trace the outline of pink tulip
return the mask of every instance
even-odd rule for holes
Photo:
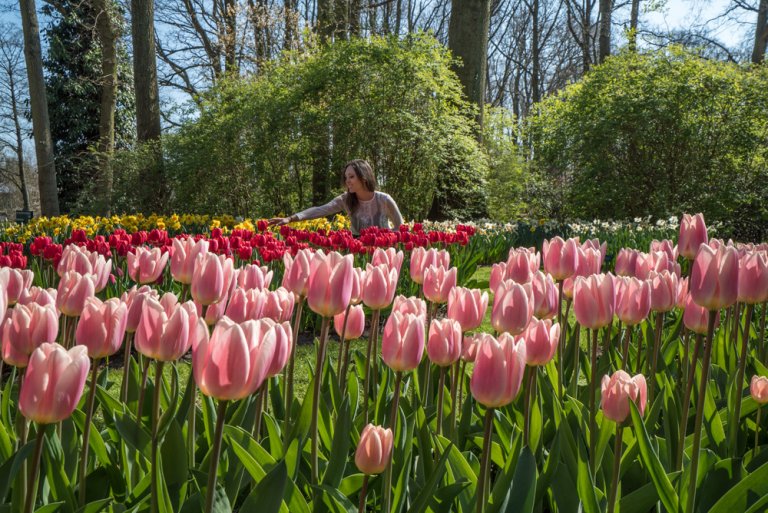
[[[121,301],[126,304],[127,310],[127,318],[126,331],[129,333],[134,333],[138,326],[141,317],[144,300],[148,297],[152,297],[157,300],[159,300],[157,291],[147,286],[143,286],[139,288],[135,286],[121,295]]]
[[[134,343],[137,351],[150,358],[161,361],[175,361],[185,354],[191,347],[202,331],[198,324],[202,323],[203,328],[207,337],[207,329],[203,320],[198,317],[196,307],[191,301],[177,305],[170,314],[166,312],[160,302],[153,298],[149,297],[144,300],[141,318],[136,331]]]
[[[651,310],[655,312],[668,312],[675,308],[677,303],[678,289],[679,288],[677,275],[673,274],[668,271],[663,271],[659,273],[652,271],[649,275],[648,281],[650,285],[651,293]]]
[[[172,242],[170,262],[170,269],[172,277],[178,282],[189,285],[191,284],[196,260],[198,255],[204,255],[208,253],[209,244],[207,240],[201,239],[196,241],[190,237],[185,239],[174,238]]]
[[[557,316],[558,300],[558,290],[551,276],[540,271],[538,271],[533,277],[531,282],[534,314],[538,319],[550,319]]]
[[[470,382],[471,393],[476,400],[487,407],[500,407],[511,403],[516,397],[520,389],[526,362],[526,348],[524,343],[505,333],[500,336],[498,340],[490,336],[483,339],[479,346]]]
[[[768,403],[768,377],[754,375],[751,380],[750,387],[750,393],[754,401],[761,405]]]
[[[437,266],[441,265],[447,269],[450,267],[450,254],[445,250],[438,250],[434,248],[427,250],[421,247],[417,247],[411,252],[410,261],[410,274],[413,281],[419,284],[423,284],[423,275],[426,268],[430,266]]]
[[[129,252],[126,257],[128,274],[133,281],[140,284],[147,284],[156,282],[165,269],[169,256],[169,252],[163,252],[157,247],[150,249],[141,246],[137,246],[133,252]]]
[[[80,315],[85,305],[86,300],[95,295],[95,280],[94,276],[90,274],[82,275],[74,271],[66,271],[60,280],[57,292],[57,306],[60,312],[66,316],[75,317]]]
[[[249,264],[240,269],[237,278],[237,286],[246,289],[265,289],[269,288],[273,274],[274,273],[265,266],[260,267],[259,265]]]
[[[225,315],[231,320],[236,323],[241,323],[247,320],[256,320],[261,318],[266,300],[266,296],[261,289],[246,289],[236,288],[227,304],[225,312],[213,323],[205,322],[210,325],[214,324]]]
[[[456,286],[457,280],[457,268],[453,267],[449,269],[441,266],[430,266],[424,271],[423,282],[423,287],[424,297],[433,303],[443,304],[447,302],[450,291]]]
[[[635,269],[633,275],[637,278],[643,280],[647,279],[651,272],[655,270],[655,259],[653,254],[638,252],[635,262]]]
[[[490,273],[489,282],[489,290],[494,291],[498,288],[499,284],[506,279],[506,270],[507,264],[504,262],[500,262],[492,265]]]
[[[465,335],[462,341],[462,347],[461,360],[466,362],[473,363],[476,359],[479,348],[486,338],[492,338],[492,335],[482,332],[472,335]]]
[[[672,261],[676,261],[678,257],[678,249],[671,240],[665,239],[660,241],[653,239],[650,245],[650,252],[664,252],[668,260]]]
[[[639,253],[637,250],[626,248],[621,248],[618,253],[616,259],[615,268],[614,270],[617,276],[626,276],[631,277],[635,276],[636,263]]]
[[[678,287],[676,305],[677,308],[684,309],[686,305],[689,295],[689,289],[688,284],[689,280],[687,277],[679,280]]]
[[[283,287],[280,287],[273,291],[262,291],[265,298],[262,313],[263,317],[272,319],[276,322],[280,322],[290,321],[292,316],[295,303],[294,294]]]
[[[641,417],[644,413],[647,401],[647,391],[646,380],[642,374],[638,374],[632,377],[623,370],[618,370],[611,376],[604,376],[601,383],[601,407],[605,417],[618,423],[623,423],[630,414],[629,400],[636,404]]]
[[[425,345],[425,321],[424,317],[411,314],[402,314],[395,312],[387,319],[382,336],[382,358],[387,366],[396,371],[409,371],[415,369],[421,361]]]
[[[768,253],[764,252],[751,252],[740,258],[738,290],[738,301],[750,304],[755,304],[764,302],[768,300]]]
[[[523,332],[530,321],[533,314],[533,293],[530,283],[522,285],[511,280],[507,280],[501,283],[495,292],[491,316],[491,324],[498,333],[506,332],[512,335],[517,335]]]
[[[104,256],[98,253],[88,251],[86,248],[71,244],[64,248],[57,269],[59,276],[62,277],[68,271],[74,271],[82,275],[89,274],[94,275],[95,287],[96,292],[99,292],[105,288],[111,272],[112,266],[112,260],[105,260]]]
[[[550,240],[545,240],[543,244],[543,252],[544,267],[545,271],[551,274],[556,281],[560,281],[571,276],[576,272],[577,264],[577,250],[578,244],[576,239],[569,239],[565,242],[561,237],[556,237]]]
[[[272,360],[267,371],[267,378],[275,376],[282,372],[291,355],[293,338],[291,324],[287,321],[279,323],[266,318],[259,321],[264,327],[268,326],[268,329],[264,330],[262,339],[275,337],[275,348]]]
[[[321,251],[317,251],[313,256],[310,266],[307,301],[311,310],[324,317],[332,317],[344,311],[350,302],[352,289],[353,259],[352,255],[343,256],[336,252],[332,252],[326,255]]]
[[[8,295],[7,290],[8,274],[0,272],[0,321],[5,318],[6,312],[8,305]]]
[[[209,340],[203,337],[193,345],[192,366],[195,382],[204,395],[221,400],[239,400],[251,395],[260,387],[266,378],[274,357],[277,341],[277,333],[269,330],[260,331],[261,324],[257,321],[246,321],[240,324],[235,323],[225,316],[217,323]]]
[[[28,420],[43,424],[57,423],[69,417],[77,406],[81,398],[88,373],[90,369],[90,362],[86,346],[75,346],[68,351],[58,344],[46,342],[32,352],[21,387],[18,406],[20,411]]]
[[[595,238],[593,239],[589,239],[580,245],[583,250],[592,249],[597,250],[600,254],[600,261],[603,261],[607,252],[607,242],[600,243],[599,239]]]
[[[701,245],[699,251],[693,263],[692,273],[689,283],[689,289],[694,302],[710,310],[719,310],[735,303],[738,297],[739,269],[739,259],[735,248],[722,246],[715,250],[706,245]]]
[[[364,283],[366,274],[365,275],[365,270],[354,266],[352,276],[352,292],[350,298],[350,303],[353,305],[359,305],[362,301],[362,283]]]
[[[227,293],[229,292],[234,273],[232,260],[227,258],[223,255],[217,255],[213,253],[207,253],[197,257],[190,289],[193,299],[198,303],[205,306],[218,302],[225,298]]]
[[[43,343],[56,341],[59,327],[58,314],[54,306],[42,306],[35,303],[27,305],[18,304],[15,308],[11,309],[2,324],[2,357],[5,362],[16,367],[26,367],[31,353]]]
[[[32,286],[19,299],[19,304],[30,304],[34,303],[43,306],[53,306],[55,310],[56,305],[57,289],[47,288],[49,289]]]
[[[4,280],[6,284],[7,298],[7,306],[14,306],[27,292],[31,286],[34,278],[34,274],[31,270],[25,269],[24,270],[6,267],[0,268],[0,274],[7,274],[7,280]]]
[[[368,264],[366,268],[364,280],[361,284],[361,296],[363,304],[374,310],[380,310],[390,305],[393,301],[396,290],[398,278],[398,274],[397,269],[391,267],[387,264],[372,265]],[[352,275],[349,280],[353,280]]]
[[[526,363],[530,366],[543,366],[549,363],[552,359],[557,349],[560,336],[560,325],[549,320],[540,320],[533,318],[522,336],[526,350]]]
[[[575,273],[571,276],[565,279],[563,283],[563,295],[569,298],[573,299],[573,287],[576,278],[580,276],[589,276],[600,273],[602,265],[602,255],[599,249],[577,247],[577,264]]]
[[[393,433],[389,428],[385,428],[368,424],[362,431],[360,439],[355,455],[355,463],[359,470],[364,474],[369,475],[378,474],[384,471],[391,460],[391,456],[393,444]]]
[[[282,286],[295,294],[297,301],[302,297],[307,297],[308,293],[308,285],[310,274],[310,264],[313,254],[311,250],[307,249],[302,249],[297,252],[296,256],[292,258],[289,253],[284,254],[283,259],[285,272],[283,273]]]
[[[407,297],[399,295],[394,299],[392,313],[399,312],[402,314],[408,314],[419,315],[426,317],[427,310],[425,301],[419,298],[413,297]]]
[[[684,325],[691,331],[698,334],[705,335],[707,334],[708,326],[709,310],[695,303],[689,294],[685,308],[683,318]],[[720,316],[719,311],[716,312],[715,328],[719,325],[719,320]]]
[[[402,251],[398,251],[394,248],[391,247],[386,249],[380,248],[375,248],[372,258],[371,265],[376,266],[383,263],[388,265],[391,268],[396,269],[398,276],[399,276],[403,261],[404,255]]]
[[[365,325],[365,314],[362,305],[355,305],[350,308],[344,335],[345,340],[353,340],[361,337],[364,331]],[[334,330],[340,338],[344,323],[345,311],[334,316]]]
[[[633,277],[617,277],[615,280],[615,312],[620,321],[627,326],[633,326],[641,322],[648,317],[651,306],[651,290],[650,283],[646,280],[639,280]]]
[[[449,366],[458,361],[461,355],[463,339],[460,323],[448,318],[431,320],[427,345],[427,353],[430,360],[436,365],[443,367]]]
[[[694,260],[699,250],[700,244],[707,244],[708,240],[707,228],[704,221],[703,214],[699,213],[692,217],[688,214],[684,214],[680,224],[680,229],[678,243],[678,250],[680,255],[690,260]]]
[[[117,298],[113,298],[103,302],[95,297],[89,299],[86,303],[76,329],[75,339],[78,344],[86,346],[90,357],[96,359],[112,355],[120,349],[126,330],[128,309],[126,305]]]
[[[614,280],[611,273],[577,278],[574,287],[574,297],[573,301],[574,313],[578,322],[584,327],[590,329],[597,329],[610,325],[614,312]]]
[[[457,320],[461,325],[464,332],[475,330],[482,324],[488,305],[488,294],[477,289],[470,289],[462,287],[454,287],[449,294],[447,312],[447,317]]]
[[[522,284],[530,282],[534,274],[539,270],[541,255],[532,248],[512,248],[509,252],[508,258],[506,262],[506,268],[505,279],[510,279],[518,283]]]

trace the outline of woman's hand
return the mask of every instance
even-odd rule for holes
[[[277,218],[273,218],[269,219],[268,224],[270,226],[277,225],[275,226],[280,226],[285,225],[291,222],[291,217],[275,217]]]

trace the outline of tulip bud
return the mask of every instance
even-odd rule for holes
[[[350,302],[352,290],[353,259],[351,255],[343,256],[336,252],[332,252],[326,255],[321,251],[316,251],[310,263],[310,274],[308,283],[307,296],[308,307],[323,317],[331,317],[344,311]]]
[[[680,229],[678,243],[678,250],[680,255],[690,260],[695,259],[701,244],[707,244],[708,240],[707,228],[704,221],[703,214],[699,213],[692,217],[688,214],[684,214],[680,224]]]
[[[364,280],[361,284],[361,297],[364,304],[373,310],[380,310],[390,305],[393,301],[397,285],[398,275],[396,268],[390,268],[388,264],[381,264],[374,266],[369,264],[366,268]]]
[[[633,277],[619,277],[615,279],[615,312],[619,320],[627,326],[633,326],[638,324],[648,316],[651,308],[651,292],[650,283],[646,280],[639,280]]]
[[[393,444],[393,435],[391,429],[369,424],[363,429],[355,455],[355,462],[359,470],[363,473],[367,475],[379,474],[385,470],[390,461]]]
[[[504,406],[512,402],[519,392],[524,372],[526,359],[526,351],[525,344],[515,340],[511,335],[504,333],[497,339],[490,336],[484,338],[479,346],[470,382],[471,393],[476,400],[487,407],[499,407]]]
[[[59,316],[54,306],[42,306],[35,303],[27,305],[18,305],[9,311],[8,315],[2,323],[2,356],[4,361],[16,367],[26,367],[31,353],[43,343],[55,341],[57,337],[59,326]]]
[[[87,299],[94,296],[95,292],[95,280],[92,274],[81,275],[74,271],[66,271],[62,277],[58,287],[57,296],[57,307],[62,314],[72,317],[76,317],[80,315],[85,305]]]
[[[121,346],[126,329],[128,311],[126,305],[117,298],[113,298],[103,302],[94,297],[88,300],[78,323],[75,336],[77,343],[87,347],[89,356],[94,359],[102,358],[116,353]]]
[[[753,399],[760,405],[768,403],[768,378],[761,376],[754,375],[751,380],[750,389],[750,393]]]
[[[423,290],[425,298],[431,302],[441,304],[447,302],[450,291],[456,286],[457,280],[457,269],[454,267],[447,269],[441,266],[429,266],[424,272]]]
[[[544,262],[544,267],[545,271],[552,275],[555,280],[560,281],[575,274],[577,266],[577,243],[576,239],[570,239],[566,241],[559,237],[552,238],[554,239],[544,241],[542,250]]]
[[[738,297],[739,269],[739,259],[735,248],[722,246],[715,250],[706,245],[701,245],[694,261],[689,286],[690,294],[696,303],[710,310],[719,310],[735,303]]]
[[[539,320],[534,318],[527,327],[521,338],[525,341],[526,353],[526,363],[530,366],[543,366],[551,361],[556,351],[559,342],[560,334],[560,325],[549,320]]]
[[[461,354],[463,337],[462,336],[461,325],[456,321],[447,318],[432,320],[429,330],[429,335],[427,345],[427,352],[430,360],[435,364],[442,367],[449,366],[458,361]]]
[[[695,303],[689,294],[683,316],[684,325],[691,331],[698,334],[706,335],[708,330],[708,326],[709,310]],[[720,315],[718,310],[716,313],[715,327],[719,326],[719,321]]]
[[[447,312],[447,317],[458,321],[461,325],[464,332],[475,330],[482,324],[488,305],[488,294],[477,289],[470,289],[462,287],[454,287],[449,294]]]
[[[201,239],[196,241],[192,238],[182,239],[176,238],[172,240],[171,255],[171,263],[170,268],[172,277],[177,281],[184,284],[191,284],[196,260],[198,255],[203,255],[207,254],[209,245],[207,240]]]
[[[753,304],[762,303],[768,300],[768,252],[756,252],[747,253],[740,258],[738,290],[738,301],[744,303]]]
[[[611,323],[614,312],[614,305],[615,297],[613,275],[609,274],[594,275],[587,277],[578,277],[575,282],[573,303],[576,320],[584,327],[590,329],[597,329],[607,326]]]
[[[415,369],[421,361],[425,346],[424,317],[411,314],[402,314],[395,312],[389,316],[385,325],[382,337],[382,358],[387,366],[396,371],[409,371]]]
[[[638,374],[632,377],[622,369],[609,376],[604,376],[601,383],[601,407],[605,417],[618,423],[623,423],[630,414],[629,400],[635,402],[642,417],[647,401],[647,391],[646,380],[642,374]]]
[[[491,316],[491,323],[497,332],[506,332],[512,335],[517,335],[523,332],[530,321],[533,314],[533,307],[532,288],[530,284],[522,285],[511,280],[507,280],[501,283],[495,292]]]
[[[364,331],[365,325],[365,315],[362,305],[356,305],[349,308],[348,317],[346,323],[346,329],[344,335],[344,340],[353,340],[361,337]],[[342,336],[342,330],[344,326],[344,318],[347,312],[343,312],[334,316],[334,328],[338,336]]]

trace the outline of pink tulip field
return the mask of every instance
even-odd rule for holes
[[[768,244],[716,240],[700,215],[683,215],[677,240],[654,240],[649,247],[624,247],[620,241],[551,237],[539,247],[502,247],[503,259],[476,272],[480,235],[468,226],[450,234],[380,230],[359,240],[344,232],[308,236],[301,244],[287,226],[282,234],[237,234],[241,239],[163,234],[155,241],[118,232],[118,239],[71,237],[60,244],[39,237],[30,243],[2,243],[0,253],[0,335],[2,350],[0,414],[0,511],[85,513],[312,512],[736,513],[768,511],[768,431],[762,405],[768,402],[768,359],[765,330],[768,295]],[[297,359],[298,340],[314,338],[310,362]]]

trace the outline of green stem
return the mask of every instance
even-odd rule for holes
[[[438,396],[436,408],[437,414],[436,433],[439,437],[442,433],[443,415],[443,404],[445,379],[446,367],[440,367],[440,374],[439,381]]]
[[[624,336],[624,341],[622,355],[622,369],[627,370],[629,367],[628,363],[629,355],[629,347],[631,343],[633,327],[633,325],[627,325]]]
[[[768,308],[768,302],[762,302],[762,311],[760,325],[760,333],[758,345],[761,353],[761,362],[765,363],[766,350],[765,339],[766,315]]]
[[[284,442],[287,446],[288,439],[291,429],[291,411],[293,403],[294,387],[294,377],[295,359],[298,337],[301,324],[301,318],[305,299],[303,296],[299,298],[294,314],[293,333],[292,348],[286,372],[285,381],[285,438]]]
[[[597,367],[597,359],[598,339],[599,329],[593,329],[592,334],[591,363],[589,393],[589,435],[591,472],[594,477],[597,463],[595,451],[596,445],[596,422],[595,401],[596,389]]]
[[[753,461],[757,453],[758,443],[759,432],[761,420],[762,405],[758,403],[757,410],[757,416],[755,430],[754,444],[752,454]]]
[[[26,418],[22,415],[20,410],[17,409],[16,419],[15,419],[18,437],[17,450],[19,450],[26,444],[28,436],[28,423]],[[28,470],[27,461],[25,460],[22,467],[18,480],[21,492],[19,496],[26,496],[27,478],[26,478]],[[18,374],[18,380],[19,392],[20,390],[26,368],[21,368]]]
[[[346,381],[342,376],[342,372],[344,356],[345,337],[349,314],[352,305],[351,303],[346,307],[339,343],[339,355],[337,361],[337,376],[339,387],[344,394],[344,384]]]
[[[35,448],[33,454],[31,471],[29,475],[29,482],[27,488],[24,513],[32,513],[34,510],[36,494],[37,489],[42,449],[44,438],[46,425],[38,424],[37,429]]]
[[[662,330],[664,319],[664,312],[657,312],[655,318],[654,330],[655,330],[654,342],[649,379],[648,404],[653,404],[653,400],[655,395],[656,381],[656,372],[659,352],[660,352]]]
[[[394,387],[393,400],[389,420],[394,440],[396,439],[397,431],[400,391],[402,379],[402,371],[397,371]],[[391,493],[394,451],[393,451],[385,471],[384,482],[382,492],[382,513],[388,513],[390,509]]]
[[[380,311],[378,310],[373,310],[372,315],[366,358],[366,367],[365,372],[363,393],[364,397],[363,401],[364,411],[364,425],[369,424],[369,400],[371,373],[371,361],[374,356],[373,353],[375,341],[374,340],[377,336]]]
[[[312,438],[311,453],[311,465],[312,479],[311,483],[315,485],[319,484],[318,449],[318,413],[320,406],[320,395],[323,371],[325,347],[328,336],[328,332],[331,318],[323,317],[322,322],[320,339],[316,357],[315,378],[313,394],[313,404],[311,422],[311,434]]]
[[[137,426],[140,427],[142,422],[143,416],[143,408],[146,390],[146,385],[148,377],[148,373],[150,362],[150,358],[145,358],[143,364],[142,377],[141,384],[137,406],[136,414]]]
[[[79,503],[81,508],[85,506],[86,500],[86,474],[89,450],[90,425],[92,421],[94,407],[97,376],[99,358],[93,360],[90,388],[87,403],[80,462],[79,463]]]
[[[737,457],[738,434],[739,430],[742,392],[748,348],[751,321],[754,308],[754,304],[747,304],[745,318],[745,324],[742,336],[742,341],[741,352],[739,360],[739,365],[734,388],[734,396],[733,400],[734,408],[733,418],[730,427],[730,445],[733,458]],[[736,322],[738,325],[738,318]],[[738,327],[736,331],[738,334]]]
[[[194,380],[194,375],[191,371],[190,374],[187,387],[192,387],[193,392],[192,392],[188,415],[187,438],[188,462],[189,468],[194,468],[196,462],[195,458],[196,450],[196,421],[197,407],[196,403],[197,395],[196,383]]]
[[[218,467],[221,451],[221,444],[225,418],[228,401],[220,400],[217,412],[217,417],[210,464],[206,494],[205,513],[211,513],[214,499],[217,480]]]
[[[687,430],[688,416],[691,399],[691,394],[694,380],[696,365],[700,352],[703,339],[702,334],[697,334],[692,357],[685,387],[685,394],[682,403],[682,413],[680,423],[680,436],[675,469],[682,470],[682,464]]]
[[[564,334],[567,330],[561,328],[560,337],[557,348],[558,356],[558,392],[560,400],[562,401],[564,395],[563,378],[563,357],[564,353],[563,344]],[[563,326],[562,317],[563,280],[558,280],[558,299],[557,314],[558,324],[562,327]]]
[[[580,368],[580,332],[581,326],[576,323],[574,335],[573,352],[574,364],[571,381],[571,397],[577,397],[578,384]]]
[[[694,431],[694,439],[691,453],[690,476],[686,513],[693,513],[695,504],[697,480],[699,455],[699,451],[701,442],[701,431],[703,416],[703,408],[705,400],[711,356],[713,336],[717,311],[711,309],[709,312],[707,337],[705,342],[699,391],[699,395],[696,407],[696,415]]]
[[[613,513],[615,509],[615,505],[617,496],[622,447],[622,442],[623,428],[621,425],[617,425],[614,450],[614,460],[610,492],[608,500],[608,513]]]
[[[260,441],[260,435],[263,411],[264,409],[264,401],[266,393],[265,392],[268,385],[268,381],[266,379],[259,389],[257,393],[257,399],[256,412],[255,416],[252,436],[257,442]]]
[[[124,343],[123,379],[121,387],[121,401],[123,404],[127,404],[128,396],[128,390],[130,366],[131,353],[133,338],[134,334],[126,332]]]
[[[160,393],[162,386],[162,373],[164,362],[157,360],[155,367],[155,379],[153,396],[152,415],[152,440],[151,463],[151,509],[152,513],[157,513],[159,510],[159,492],[157,488],[157,479],[158,463],[157,459],[159,442],[157,429],[158,429],[160,402]]]
[[[530,428],[531,418],[532,402],[534,395],[534,389],[536,385],[536,375],[537,367],[527,367],[528,375],[528,380],[524,398],[524,443],[526,446],[530,447]]]
[[[365,511],[366,498],[369,478],[369,476],[365,474],[363,481],[362,487],[361,489],[359,502],[358,513],[364,513]]]
[[[483,451],[481,459],[480,470],[476,491],[476,513],[484,513],[486,501],[485,495],[486,481],[489,477],[491,442],[491,436],[493,421],[493,408],[488,407],[486,410],[484,426]]]

